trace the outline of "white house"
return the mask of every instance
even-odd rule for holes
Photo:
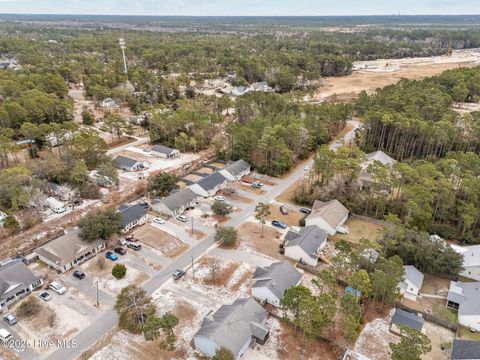
[[[422,272],[421,272],[413,266],[409,265],[403,266],[405,273],[405,277],[403,281],[399,283],[400,291],[404,296],[404,297],[411,300],[416,301],[423,283],[424,276]]]
[[[463,256],[463,269],[460,275],[473,280],[480,281],[480,245],[468,246],[463,247],[455,245],[450,245],[455,251]]]
[[[315,225],[326,232],[330,235],[334,234],[338,231],[343,232],[347,231],[343,226],[349,215],[349,210],[345,207],[336,199],[327,202],[323,202],[316,200],[312,208],[312,212],[305,218],[305,226]]]
[[[480,282],[464,282],[456,281],[458,282],[451,281],[447,299],[447,307],[458,311],[458,320],[459,324],[476,331],[480,331]]]
[[[138,161],[134,159],[123,156],[117,156],[114,160],[116,167],[119,169],[132,172],[143,170],[145,167],[142,162]]]
[[[314,267],[318,264],[318,262],[321,250],[326,246],[328,236],[326,232],[315,225],[312,225],[301,228],[298,232],[290,229],[285,236],[284,255],[297,261],[300,261]]]
[[[47,188],[50,194],[55,197],[62,201],[70,201],[74,199],[77,195],[77,192],[69,186],[67,185],[62,185],[55,183],[51,182],[47,182]]]
[[[133,228],[137,226],[142,225],[147,221],[147,209],[139,204],[137,204],[130,206],[124,204],[120,206],[119,211],[121,215],[121,224],[123,228],[123,232],[128,232]]]
[[[185,188],[174,193],[170,195],[156,204],[152,205],[152,209],[162,214],[173,217],[181,214],[188,208],[196,206],[197,202],[197,195],[190,188]]]
[[[220,189],[226,187],[227,183],[227,179],[223,175],[218,172],[209,175],[196,183],[189,186],[192,191],[198,195],[206,198],[214,196]]]
[[[266,325],[267,311],[254,300],[250,298],[237,299],[232,305],[222,305],[215,313],[207,315],[204,319],[200,328],[194,336],[194,343],[195,349],[208,357],[213,357],[220,348],[226,348],[232,352],[236,360],[240,358],[252,345],[257,344],[263,345],[268,340],[269,334],[269,330]]]
[[[253,275],[252,297],[275,306],[279,307],[284,295],[285,291],[291,287],[299,284],[301,280],[302,274],[293,266],[287,262],[276,262],[267,267],[257,267]]]
[[[151,148],[151,151],[162,157],[167,158],[171,158],[178,157],[180,154],[179,150],[160,145],[156,145]]]
[[[221,174],[226,178],[231,181],[236,181],[240,180],[243,176],[247,176],[250,172],[251,169],[249,164],[245,161],[241,159],[237,161],[236,161],[222,169],[218,172]]]
[[[107,99],[104,99],[100,102],[100,106],[104,108],[111,108],[115,106],[116,105],[114,100],[110,98],[105,98]]]

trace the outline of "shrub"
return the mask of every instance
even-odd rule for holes
[[[116,264],[112,269],[112,274],[116,279],[120,279],[126,276],[127,268],[122,264]]]
[[[20,318],[26,318],[31,317],[35,315],[39,312],[41,307],[39,302],[35,297],[31,296],[30,297],[21,303],[18,308],[17,312],[17,316]]]
[[[237,238],[237,232],[234,228],[230,227],[219,227],[216,232],[215,237],[215,241],[220,244],[228,246],[232,246],[236,244]]]

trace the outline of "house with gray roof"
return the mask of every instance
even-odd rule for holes
[[[202,179],[196,183],[192,184],[189,188],[195,193],[199,196],[205,197],[206,198],[214,196],[220,189],[224,188],[227,184],[227,178],[220,173],[216,172],[209,175]]]
[[[133,228],[137,226],[142,225],[147,221],[147,215],[148,211],[140,204],[136,204],[131,206],[123,204],[118,210],[121,215],[121,224],[123,228],[123,232],[128,232]]]
[[[456,281],[458,282],[451,281],[447,298],[447,307],[458,311],[458,321],[460,325],[470,328],[476,331],[480,331],[480,282],[464,282]]]
[[[424,319],[416,314],[399,308],[396,308],[393,316],[391,321],[390,332],[397,334],[401,334],[399,325],[407,326],[418,331],[422,332],[423,328]]]
[[[17,301],[25,297],[33,291],[39,288],[43,284],[43,280],[41,276],[34,273],[20,260],[12,260],[0,267],[0,312],[5,308]]]
[[[297,261],[300,261],[314,267],[318,264],[318,262],[321,250],[326,246],[328,233],[315,225],[302,227],[299,231],[289,230],[285,236],[285,244],[284,248],[286,256]]]
[[[451,355],[450,360],[480,360],[480,341],[464,340],[454,339],[452,346]]]
[[[406,298],[411,300],[416,301],[419,295],[419,291],[423,284],[424,274],[414,267],[415,266],[410,265],[403,266],[405,272],[405,276],[404,280],[400,282],[399,287],[400,287],[400,291],[404,296]]]
[[[179,150],[168,147],[161,145],[156,145],[151,148],[151,151],[160,156],[166,158],[171,158],[178,157],[180,154]]]
[[[143,163],[137,160],[123,156],[118,155],[114,160],[115,166],[119,169],[132,172],[136,171],[140,171],[144,169],[144,167]]]
[[[467,246],[463,246],[451,245],[452,248],[458,253],[462,255],[463,259],[463,263],[462,265],[463,269],[460,274],[465,277],[473,280],[480,281],[480,245]]]
[[[366,160],[361,165],[362,170],[359,177],[359,181],[361,189],[369,187],[376,182],[372,174],[368,171],[368,167],[376,162],[377,162],[391,169],[397,161],[385,153],[383,151],[379,150],[366,155]],[[390,184],[381,184],[385,190],[390,190]]]
[[[219,171],[219,173],[223,175],[226,178],[231,181],[237,181],[241,179],[242,177],[246,176],[250,173],[251,169],[250,164],[245,161],[242,159],[239,160],[234,162]]]
[[[194,336],[194,345],[196,350],[209,357],[213,357],[220,348],[226,348],[232,352],[235,359],[239,359],[248,349],[252,345],[256,343],[263,345],[267,340],[269,336],[269,330],[266,325],[267,313],[265,309],[261,306],[252,298],[242,298],[236,300],[230,305],[222,305],[215,313],[207,315],[204,319],[200,328]]]
[[[178,190],[156,204],[152,205],[152,209],[162,214],[173,217],[181,214],[189,208],[196,206],[197,202],[197,194],[193,192],[189,187],[184,189]]]
[[[349,215],[349,210],[345,206],[335,199],[327,202],[324,202],[316,200],[312,208],[312,212],[305,218],[305,226],[315,225],[327,232],[330,235],[334,235],[337,231],[342,232],[348,232],[344,226],[343,226]]]
[[[60,272],[63,273],[93,257],[98,253],[102,251],[106,246],[104,241],[100,239],[92,242],[85,242],[80,236],[80,230],[76,229],[61,236],[36,249],[35,252],[41,261]]]
[[[257,267],[253,275],[252,297],[275,306],[279,307],[284,295],[285,291],[291,287],[299,284],[301,280],[302,274],[293,266],[287,262],[276,262],[267,267]]]

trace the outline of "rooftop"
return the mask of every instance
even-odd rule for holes
[[[130,167],[131,167],[140,162],[137,160],[123,156],[117,156],[114,161],[115,161],[116,165],[118,166],[125,167],[123,166]]]
[[[392,324],[400,325],[404,325],[419,331],[421,331],[423,327],[424,320],[420,317],[413,313],[405,311],[405,310],[398,308],[396,308],[395,312],[392,318]]]
[[[173,153],[178,151],[178,150],[168,147],[161,145],[156,145],[151,148],[152,151],[169,155]]]
[[[319,217],[326,221],[329,225],[335,229],[339,226],[344,218],[349,215],[349,210],[338,201],[335,199],[327,202],[323,202],[316,200],[313,205],[311,214],[306,217],[310,219]]]
[[[120,206],[119,211],[121,214],[121,223],[123,227],[125,227],[129,224],[144,217],[147,213],[147,209],[146,209],[139,204],[137,204],[130,206],[122,205]]]
[[[0,267],[0,298],[7,298],[23,287],[26,287],[40,279],[41,279],[41,276],[34,274],[22,261],[18,260],[19,261],[12,261]]]
[[[225,182],[226,178],[221,174],[217,172],[214,173],[210,175],[209,175],[198,182],[197,183],[200,187],[207,191],[213,189],[217,186]]]
[[[197,196],[191,189],[185,188],[174,193],[170,195],[161,201],[167,208],[173,211],[195,200]]]
[[[451,281],[447,299],[455,303],[459,304],[458,315],[480,315],[480,282],[464,282],[456,281],[458,282]]]
[[[267,267],[258,267],[253,274],[253,278],[254,282],[253,287],[267,287],[277,298],[282,299],[285,291],[298,283],[302,276],[302,274],[292,265],[286,262],[276,262]]]
[[[285,247],[295,246],[299,246],[302,250],[308,254],[313,258],[317,258],[317,251],[327,239],[328,234],[317,226],[315,225],[302,227],[298,232],[291,230],[286,234],[285,238],[286,242]]]
[[[480,359],[480,341],[460,340],[456,339],[453,341],[451,355],[451,360],[475,360]]]
[[[250,169],[250,164],[245,161],[242,159],[239,160],[234,162],[226,167],[225,168],[228,172],[235,176],[249,169]]]
[[[405,271],[405,280],[406,280],[410,281],[413,285],[419,289],[422,287],[424,276],[422,272],[421,272],[415,267],[411,265],[405,265],[403,267]]]
[[[367,157],[367,163],[370,163],[374,161],[378,161],[382,163],[384,165],[392,165],[396,163],[397,161],[379,149],[378,151],[373,152],[366,155]]]

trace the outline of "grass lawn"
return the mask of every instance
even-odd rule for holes
[[[478,332],[472,333],[468,328],[464,327],[460,327],[457,335],[460,339],[465,340],[467,340],[480,341],[480,333]]]
[[[435,315],[443,319],[452,323],[457,323],[457,312],[451,309],[446,308],[444,304],[435,307],[432,309],[433,313],[433,315]]]
[[[349,234],[337,234],[331,237],[334,240],[344,240],[350,242],[354,244],[358,244],[360,239],[365,238],[373,242],[376,242],[381,239],[383,231],[383,226],[366,221],[357,219],[348,219],[345,224],[349,230]]]

